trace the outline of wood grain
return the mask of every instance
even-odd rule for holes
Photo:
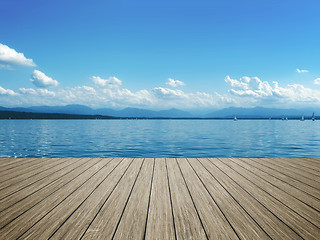
[[[274,158],[220,158],[192,158],[188,159],[158,158],[143,159],[139,158],[81,158],[45,159],[2,158],[0,162],[0,240],[25,239],[177,239],[320,239],[320,158],[296,158],[292,159]]]
[[[166,170],[165,159],[156,159],[155,162],[153,182],[152,186],[150,203],[149,212],[146,230],[146,239],[159,239],[157,240],[166,239],[175,239],[175,235],[174,222],[172,212],[168,182],[167,174]]]
[[[311,187],[315,188],[316,190],[320,190],[320,183],[309,174],[297,170],[293,168],[290,168],[290,166],[286,166],[281,164],[277,161],[279,159],[269,159],[265,158],[267,159],[261,159],[257,160],[260,161],[262,165],[268,166],[275,171],[276,171],[290,177],[291,178],[297,180],[310,186]],[[257,161],[256,159],[252,159],[253,161]]]
[[[126,207],[126,204],[131,194],[135,184],[144,162],[143,159],[135,159],[130,166],[111,195],[106,203],[104,204],[95,217],[90,223],[84,234],[82,235],[82,239],[112,239],[116,231],[122,215]]]
[[[205,188],[209,193],[224,214],[229,223],[241,239],[271,239],[268,235],[263,229],[255,220],[250,214],[231,193],[228,189],[224,188],[223,184],[218,181],[215,175],[210,172],[201,164],[199,160],[195,159],[188,159],[188,162],[196,175],[203,184]]]
[[[199,159],[199,160],[210,174],[217,179],[223,187],[229,191],[230,193],[237,201],[270,237],[273,239],[301,239],[291,228],[274,214],[263,204],[254,196],[240,185],[242,183],[236,180],[230,176],[228,171],[223,171],[214,164],[220,160],[216,159]]]
[[[296,212],[291,208],[287,206],[277,198],[273,196],[245,177],[223,162],[227,159],[221,160],[215,161],[215,165],[224,171],[229,173],[227,174],[237,182],[253,196],[261,202],[265,206],[282,221],[286,223],[288,227],[294,230],[297,234],[303,238],[312,238],[316,239],[320,233],[320,229],[312,224],[302,217]],[[301,206],[297,206],[297,210]],[[281,195],[277,195],[278,198]]]
[[[177,239],[207,239],[206,233],[202,225],[201,219],[200,219],[192,201],[192,199],[189,193],[182,176],[177,163],[175,159],[166,159],[170,188],[175,224]]]

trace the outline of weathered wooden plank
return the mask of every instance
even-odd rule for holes
[[[237,233],[241,239],[271,239],[268,235],[263,229],[253,218],[250,214],[232,195],[215,177],[210,171],[209,173],[205,167],[200,163],[198,159],[188,159],[188,162],[200,181],[203,183],[205,189],[209,192],[211,197],[215,200],[217,204],[226,217]],[[227,225],[230,223],[224,223]],[[188,176],[188,174],[185,175]]]
[[[300,175],[295,174],[291,172],[288,169],[277,166],[267,161],[265,161],[265,159],[250,158],[250,160],[258,163],[266,167],[271,169],[271,170],[281,174],[290,178],[296,181],[298,181],[307,185],[312,188],[313,188],[318,191],[319,190],[317,184],[314,184],[314,182]]]
[[[153,175],[154,171],[154,159],[145,159],[145,161],[132,192],[132,193],[119,223],[117,230],[114,236],[114,239],[144,239],[146,226],[150,195],[151,191]]]
[[[221,239],[225,238],[236,239],[317,239],[320,234],[320,187],[317,179],[320,173],[320,158],[306,159],[238,159],[79,159],[0,159],[0,178],[3,182],[0,198],[0,239],[80,239],[167,239]]]
[[[103,159],[90,159],[88,162],[88,159],[84,159],[83,158],[84,162],[77,161],[82,164],[78,166],[76,164],[68,167],[68,169],[63,169],[49,177],[42,180],[35,184],[29,186],[20,191],[13,194],[7,198],[2,199],[0,202],[0,218],[6,215],[9,210],[7,208],[14,208],[13,212],[10,212],[11,217],[18,215],[27,208],[29,208],[53,193],[58,189],[71,181],[75,178],[79,176]],[[2,213],[5,209],[7,212]]]
[[[223,158],[222,160],[216,159],[213,164],[228,174],[233,180],[237,182],[253,196],[257,199],[280,219],[301,237],[307,239],[315,239],[319,236],[320,232],[319,228],[318,228],[303,218],[286,206],[280,202],[278,200],[261,189],[235,171],[223,162]]]
[[[76,163],[66,167],[67,168],[61,169],[47,178],[45,178],[39,181],[16,192],[9,195],[3,196],[0,201],[0,212],[9,207],[10,207],[28,197],[36,193],[45,187],[48,187],[49,185],[53,185],[58,179],[66,177],[67,178],[69,177],[68,173],[70,172],[74,172],[78,169],[79,171],[83,171],[84,164],[89,162],[87,160],[83,159],[80,160],[82,161],[77,161]]]
[[[2,167],[0,167],[1,171],[0,169],[1,176],[0,183],[1,183],[5,180],[11,179],[11,178],[15,177],[17,172],[21,171],[25,171],[25,169],[29,168],[30,170],[34,170],[37,165],[42,164],[47,161],[51,161],[54,159],[46,158],[31,158],[33,159],[28,159],[22,160],[13,164]]]
[[[252,173],[255,174],[262,179],[267,182],[269,182],[274,185],[274,187],[278,188],[282,190],[295,197],[304,203],[320,211],[320,199],[318,199],[307,193],[282,180],[278,178],[273,176],[267,172],[266,171],[262,171],[253,161],[248,161],[245,159],[230,159],[240,166],[246,169]]]
[[[289,208],[294,212],[312,223],[316,226],[320,226],[319,211],[316,210],[308,206],[301,201],[294,197],[294,195],[289,195],[287,192],[280,189],[271,184],[270,180],[265,180],[258,176],[254,173],[239,165],[234,161],[230,159],[223,159],[223,163],[232,169],[255,186],[257,189],[262,190]],[[297,194],[299,193],[294,193]]]
[[[111,239],[114,235],[122,215],[126,207],[126,204],[132,192],[132,190],[143,165],[143,159],[135,159],[131,165],[128,170],[124,175],[114,191],[113,192],[106,203],[104,204],[95,217],[90,223],[84,234],[81,239]]]
[[[274,164],[282,167],[290,169],[292,171],[315,180],[320,181],[320,173],[317,171],[313,169],[311,169],[305,166],[307,164],[302,164],[296,159],[285,158],[287,159],[280,158],[276,158],[278,159],[269,159],[267,160],[271,162],[275,162]]]
[[[104,168],[101,172],[102,174],[100,179],[95,182],[91,182],[92,185],[85,185],[77,190],[69,197],[63,201],[63,204],[60,204],[54,211],[50,212],[34,226],[27,232],[22,236],[23,238],[36,239],[40,237],[43,239],[47,239],[54,234],[57,229],[67,220],[69,221],[69,218],[73,212],[82,206],[87,205],[87,209],[91,208],[95,208],[97,203],[107,197],[114,187],[129,163],[128,161],[125,161],[125,164],[121,165],[119,170],[118,167],[124,161],[121,159],[113,159],[111,163],[109,163],[107,168]],[[72,222],[76,224],[71,226],[71,230],[79,233],[79,229],[75,229],[75,228],[79,222]],[[88,218],[87,214],[80,217],[84,217]],[[87,222],[91,221],[87,218]]]
[[[204,228],[209,239],[239,239],[238,235],[230,223],[226,216],[212,196],[206,190],[204,186],[186,160],[187,159],[178,159],[177,162],[182,175],[190,195],[196,208],[202,222]]]
[[[263,164],[267,165],[274,169],[275,169],[280,172],[291,177],[309,185],[313,187],[318,190],[320,190],[320,181],[317,180],[319,179],[315,176],[310,177],[309,175],[302,171],[294,168],[290,166],[287,166],[284,164],[279,163],[277,158],[271,159],[265,158],[267,159],[257,159],[259,160],[254,159],[255,161],[259,161],[263,162]]]
[[[318,169],[320,172],[319,168],[320,170],[320,158],[296,158],[299,159],[299,162],[306,164],[306,165],[311,167],[314,168]]]
[[[54,174],[58,171],[64,168],[69,165],[73,165],[73,162],[66,161],[62,161],[55,165],[52,165],[52,167],[48,167],[44,168],[42,172],[38,172],[34,174],[33,175],[31,171],[30,174],[24,176],[20,178],[17,178],[13,181],[7,181],[5,185],[0,191],[1,196],[5,196],[0,198],[1,199],[16,192],[41,180],[49,176]]]
[[[277,239],[281,240],[286,239],[301,239],[297,234],[267,208],[251,194],[240,186],[238,182],[233,179],[214,164],[212,164],[219,160],[215,159],[210,160],[201,158],[199,160],[205,169],[210,173],[212,177],[216,178],[219,183],[227,190],[248,213],[261,227],[272,239]]]
[[[314,174],[318,176],[320,176],[320,167],[319,163],[317,167],[312,164],[310,164],[310,161],[306,159],[296,158],[281,158],[280,160],[283,162],[289,162],[290,165],[295,167],[298,168],[305,170],[307,172]]]
[[[58,159],[55,161],[50,161],[48,158],[48,161],[43,161],[38,164],[35,166],[30,166],[26,168],[23,168],[18,171],[19,170],[11,172],[13,173],[8,173],[1,176],[0,190],[6,187],[30,178],[42,172],[65,162],[70,161],[70,159]]]
[[[111,160],[106,159],[94,166],[84,173],[81,178],[73,180],[72,182],[64,186],[45,199],[29,209],[27,209],[16,218],[12,220],[8,212],[8,219],[1,219],[0,226],[1,227],[0,234],[5,239],[15,239],[19,237],[25,233],[30,229],[42,219],[49,213],[55,210],[57,206],[61,204],[69,197],[77,191],[82,192],[83,189],[87,189],[90,190],[90,188],[101,181],[105,175],[104,168],[108,169],[108,164]]]
[[[261,161],[256,161],[253,159],[247,159],[245,158],[240,160],[244,161],[248,162],[247,163],[252,165],[258,169],[274,177],[283,181],[304,192],[312,197],[317,199],[318,201],[320,198],[320,192],[316,189],[304,183],[284,174],[274,170],[274,169],[261,163]]]
[[[31,161],[36,160],[40,160],[44,158],[41,158],[12,158],[0,158],[1,159],[0,164],[0,171],[1,173],[2,169],[6,169],[8,167],[16,165],[19,166],[20,164],[18,163],[23,163],[27,161],[25,160]]]
[[[177,163],[174,159],[166,159],[170,188],[170,192],[172,200],[172,204],[174,215],[175,226],[177,239],[207,239],[206,231],[205,232],[197,212],[192,201],[191,197],[185,184]]]
[[[165,159],[156,159],[155,161],[154,174],[151,195],[149,211],[147,224],[146,231],[146,239],[159,239],[157,240],[166,239],[175,239],[175,232],[172,211],[170,197],[168,182],[167,174],[166,170]]]
[[[28,159],[22,158],[0,158],[0,172],[4,171],[1,169],[4,169],[8,167],[13,166],[17,163],[19,162],[22,163],[20,162],[25,162],[27,160],[34,160],[37,158],[26,158]]]
[[[123,159],[119,164],[114,171],[110,172],[110,174],[85,201],[84,201],[75,208],[69,209],[65,209],[65,204],[60,207],[59,212],[63,211],[64,218],[56,212],[51,214],[51,215],[48,219],[48,221],[51,221],[55,231],[52,230],[50,231],[51,235],[47,234],[46,237],[53,239],[79,239],[84,233],[89,226],[91,222],[99,212],[102,207],[109,198],[126,171],[132,163],[133,159]],[[42,221],[44,225],[47,221],[43,221]],[[41,230],[40,226],[37,227]],[[58,218],[58,221],[54,220]],[[40,235],[44,237],[44,234]]]

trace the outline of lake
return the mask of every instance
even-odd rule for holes
[[[320,121],[305,121],[291,120],[287,121],[275,120],[241,120],[237,121],[227,120],[0,120],[0,157],[138,157],[320,157]]]

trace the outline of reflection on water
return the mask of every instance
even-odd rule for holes
[[[320,121],[308,121],[244,120],[237,121],[223,120],[32,120],[0,120],[0,157],[320,157]]]

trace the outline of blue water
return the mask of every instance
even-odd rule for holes
[[[320,157],[320,121],[303,121],[291,120],[287,121],[275,120],[241,120],[237,121],[227,120],[0,120],[0,157]]]

